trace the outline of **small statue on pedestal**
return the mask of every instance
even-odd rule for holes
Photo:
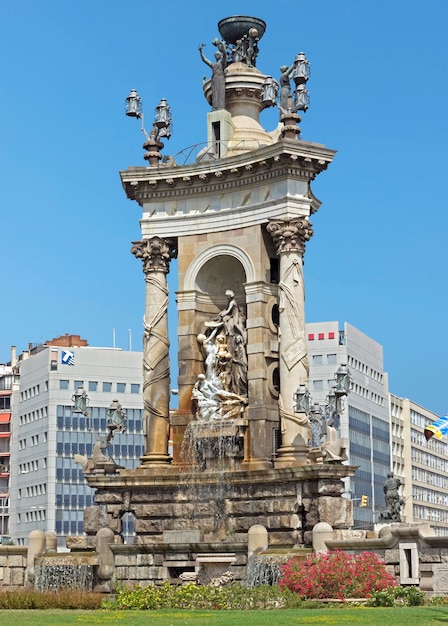
[[[405,501],[399,497],[398,488],[402,485],[400,479],[394,477],[393,472],[388,472],[387,479],[383,487],[383,490],[385,494],[386,507],[386,511],[381,512],[380,519],[386,521],[401,522],[401,508]]]

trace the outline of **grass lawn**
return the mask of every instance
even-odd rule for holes
[[[448,608],[434,607],[363,608],[312,609],[287,610],[219,611],[163,610],[159,611],[116,611],[4,610],[0,610],[0,622],[8,626],[15,625],[25,626],[76,625],[116,624],[120,626],[178,626],[191,624],[221,626],[243,625],[248,626],[287,626],[296,624],[302,626],[340,626],[355,624],[370,626],[383,626],[389,624],[395,626],[439,626],[448,625]]]

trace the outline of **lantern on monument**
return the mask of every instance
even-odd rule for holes
[[[310,410],[310,394],[305,384],[301,383],[298,388],[294,395],[294,399],[295,403],[294,410],[297,413],[304,413],[308,415]]]
[[[76,414],[81,414],[87,417],[88,413],[88,409],[89,399],[86,392],[83,387],[79,387],[75,392],[72,397],[73,407],[72,412]]]
[[[296,88],[294,94],[294,107],[295,111],[306,111],[309,107],[310,100],[309,93],[307,89],[304,84],[299,84]]]
[[[107,417],[107,425],[112,434],[115,431],[124,432],[126,429],[126,414],[118,400],[113,400],[110,406],[106,411]]]
[[[171,135],[171,126],[172,122],[170,105],[169,107],[166,99],[162,98],[155,110],[155,117],[154,124],[159,130],[158,136],[160,137],[163,136],[169,138]]]
[[[125,111],[127,116],[132,117],[141,118],[143,114],[142,109],[142,104],[141,99],[138,93],[135,89],[132,89],[125,102]]]
[[[336,384],[334,388],[334,392],[337,398],[347,395],[351,389],[352,383],[350,372],[346,364],[341,364],[341,365],[336,372],[335,378],[336,380]]]
[[[291,75],[296,87],[301,84],[305,84],[308,80],[310,76],[310,64],[306,56],[302,51],[296,57],[293,63],[293,69]]]
[[[266,108],[273,106],[276,106],[276,103],[279,86],[276,80],[272,76],[267,76],[262,86],[262,99],[263,107]]]

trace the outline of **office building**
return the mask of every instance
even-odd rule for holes
[[[65,536],[83,534],[83,509],[93,503],[92,490],[88,487],[80,464],[74,462],[74,454],[91,457],[94,444],[99,437],[107,434],[107,411],[113,400],[118,400],[127,414],[127,432],[115,435],[107,451],[117,464],[129,468],[135,467],[144,451],[142,431],[143,402],[142,397],[142,353],[118,349],[91,347],[77,335],[66,335],[32,348],[21,356],[18,365],[20,372],[20,384],[13,394],[12,413],[11,517],[9,531],[15,544],[25,545],[30,531],[36,529],[57,532],[58,546],[65,547]],[[85,415],[73,412],[73,394],[82,387],[88,393],[89,405]]]
[[[394,474],[403,482],[403,520],[407,522],[429,522],[437,535],[448,535],[448,444],[446,439],[440,440],[434,437],[427,441],[424,434],[425,427],[437,420],[439,416],[409,400],[390,394],[391,435],[392,447],[392,467]]]
[[[339,432],[341,437],[347,440],[348,464],[359,467],[353,479],[346,479],[346,494],[353,502],[354,528],[370,528],[385,507],[383,485],[391,466],[387,375],[384,371],[382,346],[346,322],[341,329],[338,322],[306,323],[308,353],[310,364],[310,380],[309,389],[313,400],[324,406],[329,391],[334,384],[335,372],[341,364],[346,364],[349,368],[353,381],[352,388],[344,403],[344,408],[340,414]]]

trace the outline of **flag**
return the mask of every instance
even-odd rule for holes
[[[71,351],[66,350],[62,350],[61,358],[61,362],[62,364],[73,365],[75,364],[75,356],[73,352]]]
[[[427,441],[434,436],[438,439],[443,439],[444,435],[448,435],[448,416],[440,417],[440,418],[428,426],[424,430],[424,434]]]

